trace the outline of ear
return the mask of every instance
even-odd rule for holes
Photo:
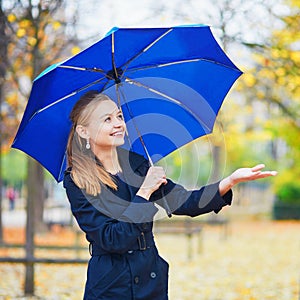
[[[87,139],[89,138],[89,135],[87,130],[86,127],[85,127],[81,125],[77,125],[76,127],[76,131],[78,135],[82,138]]]

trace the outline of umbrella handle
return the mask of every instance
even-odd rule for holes
[[[167,201],[165,198],[164,191],[164,187],[162,187],[162,199],[165,211],[166,211],[168,217],[170,218],[172,217],[172,213]]]
[[[166,199],[165,198],[164,189],[163,185],[161,188],[162,198],[163,205],[168,217],[171,218],[172,216],[172,212]],[[149,162],[151,167],[155,166],[154,165],[154,164],[146,148],[145,147],[145,151],[148,157]]]

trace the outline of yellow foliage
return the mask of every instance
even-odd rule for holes
[[[282,76],[278,78],[277,81],[278,84],[283,86],[283,84],[284,86],[286,81],[285,78]]]
[[[254,78],[253,74],[249,73],[245,73],[243,78],[245,83],[247,87],[253,87],[255,85],[256,81],[255,76]]]
[[[12,105],[13,105],[18,102],[18,100],[17,93],[10,93],[6,96],[5,100],[7,104]]]
[[[265,95],[265,93],[261,91],[258,90],[256,93],[256,97],[259,99],[264,99]]]
[[[176,155],[173,162],[175,166],[179,167],[180,166],[182,165],[182,160],[180,156]]]
[[[71,50],[72,55],[74,55],[78,54],[81,50],[78,46],[74,46]]]
[[[61,26],[61,23],[57,21],[54,21],[52,24],[52,26],[54,30],[58,30]]]
[[[243,91],[244,87],[244,86],[242,83],[241,85],[242,79],[239,83],[238,81],[235,87],[236,91],[241,92],[239,91]]]
[[[26,34],[26,30],[23,28],[19,28],[16,33],[17,37],[20,38],[24,37]]]
[[[282,67],[281,68],[277,68],[275,71],[275,72],[278,77],[285,76],[286,72],[286,69]]]
[[[262,69],[261,69],[259,73],[259,77],[264,78],[274,79],[275,77],[274,78],[274,73],[273,69],[269,68],[264,68]]]
[[[18,70],[19,69],[22,67],[23,59],[24,58],[19,57],[15,59],[14,62],[13,67],[14,65],[14,69]]]
[[[7,17],[8,22],[11,23],[12,23],[16,21],[16,16],[13,14],[9,14]]]
[[[290,82],[293,87],[297,87],[298,86],[299,88],[300,84],[300,76],[296,76],[298,77],[293,78],[293,82]]]
[[[247,105],[246,108],[246,110],[245,110],[248,115],[249,113],[249,115],[253,113],[253,106],[249,105]]]
[[[28,37],[29,36],[33,36],[31,37],[35,36],[35,32],[36,32],[35,28],[31,27],[27,28],[26,29]]]
[[[292,51],[290,54],[291,61],[292,59],[294,62],[299,64],[300,62],[300,51]]]
[[[281,49],[280,53],[280,57],[286,59],[290,57],[290,51],[287,49]]]
[[[275,59],[277,59],[281,57],[281,54],[279,49],[275,48],[271,49],[271,53],[270,51],[272,57]]]
[[[252,132],[249,134],[249,138],[253,139],[254,141],[254,139],[259,142],[269,141],[272,140],[273,137],[271,132],[264,130],[266,131],[260,131]],[[266,121],[262,122],[265,123],[265,122]]]
[[[33,70],[31,66],[29,64],[27,67],[26,65],[23,69],[24,74],[30,78],[34,77],[33,76]]]
[[[266,57],[259,54],[254,53],[253,55],[253,59],[256,60],[254,61],[258,63],[258,65],[265,66],[266,64]]]
[[[300,1],[298,0],[292,0],[291,2],[293,6],[299,7],[300,9]]]
[[[22,19],[19,23],[19,26],[22,28],[27,28],[31,26],[31,24],[30,20],[26,19],[23,20]]]
[[[29,36],[27,40],[28,44],[33,47],[35,46],[37,42],[36,38],[32,37]]]

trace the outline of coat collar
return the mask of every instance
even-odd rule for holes
[[[118,158],[124,175],[126,174],[126,178],[128,179],[138,171],[139,171],[140,175],[146,175],[144,172],[143,168],[140,167],[144,166],[148,166],[147,160],[141,155],[131,151],[118,147],[117,150],[118,154]],[[68,167],[65,172],[65,174],[70,173],[71,171],[71,167]],[[97,162],[97,163],[101,164],[96,157],[95,158]]]
[[[143,165],[148,161],[141,155],[131,151],[126,150],[122,148],[117,148],[118,156],[119,161],[121,166],[124,173],[128,173],[135,172]]]

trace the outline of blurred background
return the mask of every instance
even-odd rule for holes
[[[24,294],[30,297],[37,295],[42,299],[80,299],[84,282],[87,253],[74,255],[74,265],[70,266],[68,260],[53,262],[53,272],[62,272],[67,267],[79,268],[61,277],[73,280],[77,273],[78,285],[72,294],[68,285],[59,280],[51,285],[61,287],[57,289],[42,289],[48,279],[45,266],[47,258],[37,247],[43,245],[61,246],[66,251],[86,249],[86,245],[71,216],[68,202],[63,189],[38,163],[19,151],[10,148],[26,105],[33,79],[48,66],[72,56],[101,38],[113,27],[162,27],[186,24],[207,24],[222,47],[233,61],[244,73],[227,96],[220,111],[213,133],[181,148],[159,163],[165,167],[168,177],[191,188],[221,179],[236,168],[252,166],[263,161],[267,169],[279,171],[275,178],[240,185],[234,189],[234,205],[217,215],[202,216],[191,222],[183,222],[175,217],[167,221],[161,215],[158,223],[173,223],[184,232],[180,245],[188,249],[190,241],[186,230],[197,227],[203,243],[202,252],[193,257],[186,258],[185,248],[176,254],[172,247],[174,234],[163,235],[158,232],[158,244],[174,265],[171,269],[170,299],[299,299],[300,265],[300,159],[299,135],[300,131],[300,0],[202,0],[167,0],[163,1],[145,0],[112,1],[104,0],[55,0],[51,1],[31,0],[0,0],[0,230],[0,299],[14,299]],[[248,265],[237,257],[238,253],[253,256]],[[61,253],[57,247],[50,257],[60,257]],[[251,274],[251,266],[259,273],[261,267],[261,277]],[[266,257],[275,259],[263,264]],[[216,257],[224,258],[228,259],[217,262]],[[41,259],[40,263],[32,264],[37,258]],[[210,271],[212,260],[215,268]],[[197,274],[193,273],[198,262]],[[272,271],[274,265],[281,268]],[[241,267],[237,271],[232,265]],[[224,233],[223,227],[231,233]],[[209,265],[200,266],[203,262]]]

